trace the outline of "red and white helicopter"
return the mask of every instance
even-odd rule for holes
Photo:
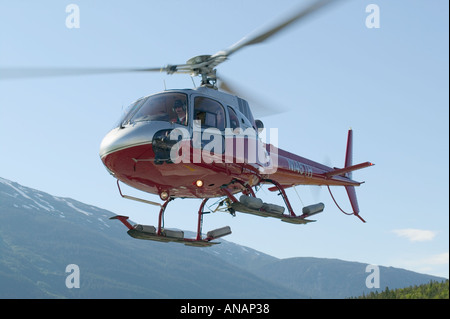
[[[241,40],[227,49],[211,55],[202,55],[191,58],[184,64],[170,65],[160,68],[148,69],[144,71],[164,71],[168,73],[187,73],[202,78],[201,87],[194,89],[168,90],[142,98],[133,103],[120,121],[118,127],[109,132],[101,144],[100,156],[105,166],[117,180],[120,194],[124,197],[160,206],[158,226],[131,225],[125,216],[114,216],[129,228],[128,234],[136,238],[170,242],[178,242],[194,246],[209,246],[215,243],[211,240],[230,234],[231,230],[228,226],[211,231],[202,238],[202,226],[205,204],[210,198],[220,198],[217,209],[232,213],[239,212],[280,219],[285,222],[303,224],[314,221],[308,217],[323,211],[324,203],[303,207],[301,214],[295,214],[284,189],[297,185],[315,185],[344,186],[348,194],[354,215],[364,221],[360,215],[355,188],[362,183],[352,180],[351,172],[374,164],[368,162],[352,165],[352,147],[353,131],[349,130],[344,168],[332,168],[262,142],[260,138],[263,126],[261,121],[254,119],[248,103],[237,95],[219,91],[217,87],[217,79],[221,82],[220,87],[230,92],[229,86],[219,79],[216,73],[216,67],[230,56],[244,47],[262,42],[293,23],[333,1],[317,1],[307,8],[303,8],[290,18],[283,21],[267,31]],[[169,202],[177,198],[203,198],[198,211],[198,225],[196,239],[185,238],[182,231],[168,230],[163,227],[163,216]],[[264,184],[271,184],[270,190],[280,192],[286,207],[264,202],[255,196],[254,189]],[[160,204],[121,194],[119,181],[142,191],[159,195],[164,202]]]
[[[239,212],[265,217],[277,218],[285,222],[297,224],[306,224],[313,221],[309,217],[324,210],[324,203],[303,207],[301,214],[295,212],[284,189],[298,185],[345,186],[355,216],[364,221],[360,215],[355,188],[363,183],[351,179],[353,171],[373,165],[370,161],[354,165],[352,161],[353,131],[348,131],[347,147],[344,168],[333,168],[291,153],[264,142],[261,138],[265,131],[261,120],[255,120],[248,103],[230,90],[228,85],[217,76],[216,67],[242,48],[262,42],[289,26],[335,1],[321,0],[301,9],[289,18],[266,31],[252,36],[245,37],[227,49],[211,55],[202,55],[191,58],[184,64],[169,65],[157,68],[133,69],[67,69],[50,71],[50,75],[59,75],[124,72],[165,72],[169,74],[182,73],[201,77],[201,86],[195,89],[183,89],[167,90],[141,98],[131,104],[114,129],[105,136],[100,146],[100,158],[111,175],[116,179],[120,194],[124,198],[135,200],[160,207],[157,227],[129,223],[127,216],[115,216],[110,219],[119,219],[128,229],[128,234],[134,238],[168,242],[177,242],[192,246],[210,246],[217,243],[211,240],[230,234],[232,230],[228,226],[210,231],[204,236],[201,231],[206,202],[212,198],[218,198],[216,211],[225,211],[234,215]],[[197,198],[202,199],[198,212],[197,238],[185,238],[182,231],[164,228],[164,213],[169,203],[178,198]],[[285,202],[284,206],[266,203],[255,195],[255,189],[268,184],[272,186],[268,190],[279,192]],[[162,203],[155,202],[122,194],[120,182],[144,192],[159,195]]]

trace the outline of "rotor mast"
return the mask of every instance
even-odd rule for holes
[[[213,55],[200,55],[189,59],[186,63],[187,68],[190,69],[191,76],[202,76],[201,85],[202,86],[210,88],[217,89],[216,83],[217,83],[216,69],[215,68],[218,64],[226,60],[226,56],[224,56],[220,59],[217,55],[211,56]]]

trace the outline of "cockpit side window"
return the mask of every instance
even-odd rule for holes
[[[132,115],[131,120],[133,122],[148,121],[163,121],[185,125],[187,125],[188,115],[187,117],[188,107],[187,98],[186,94],[180,93],[174,93],[165,93],[149,96],[136,112]]]
[[[225,129],[225,114],[222,105],[218,102],[209,98],[203,97],[195,97],[194,116],[194,121],[200,121],[201,127],[204,128],[213,127],[218,129],[222,131]]]
[[[237,114],[240,119],[240,125],[243,130],[248,129],[246,128],[250,128],[254,127],[252,125],[246,116],[239,111],[236,111]]]
[[[239,119],[235,111],[229,106],[228,105],[228,109],[230,124],[230,128],[233,130],[240,127],[239,123]]]

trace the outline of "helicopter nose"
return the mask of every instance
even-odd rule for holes
[[[100,145],[99,155],[102,158],[124,147],[129,144],[127,140],[129,139],[127,135],[128,135],[126,130],[116,129],[111,130],[113,131],[108,132],[106,136],[103,139]]]
[[[147,125],[135,125],[137,126],[132,126],[120,128],[116,128],[110,131],[103,139],[100,145],[99,156],[103,158],[108,155],[121,150],[136,146],[147,144],[151,144],[153,134],[153,130],[151,126]]]
[[[135,157],[140,155],[134,153],[133,149],[141,149],[141,146],[149,150],[153,149],[154,139],[158,134],[160,132],[168,129],[167,123],[154,123],[149,122],[145,123],[139,123],[123,127],[116,128],[110,131],[103,139],[100,145],[99,156],[105,164],[105,158],[120,151],[129,150],[127,153],[133,153]]]
[[[125,167],[129,168],[128,162],[132,162],[132,158],[137,156],[138,149],[143,147],[150,150],[151,149],[152,133],[152,129],[147,125],[133,126],[116,128],[107,133],[107,134],[103,139],[100,145],[99,155],[102,162],[110,174],[114,176],[120,175],[124,168]]]

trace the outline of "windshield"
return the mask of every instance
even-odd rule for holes
[[[145,99],[143,103],[138,103],[131,108],[129,115],[126,120],[133,122],[148,121],[163,121],[185,125],[187,125],[187,98],[186,94],[180,93],[163,93],[151,96]]]
[[[117,127],[129,122],[129,121],[131,117],[140,106],[145,102],[146,98],[147,97],[144,97],[137,100],[128,106],[127,106],[125,110],[121,116],[115,127]]]

